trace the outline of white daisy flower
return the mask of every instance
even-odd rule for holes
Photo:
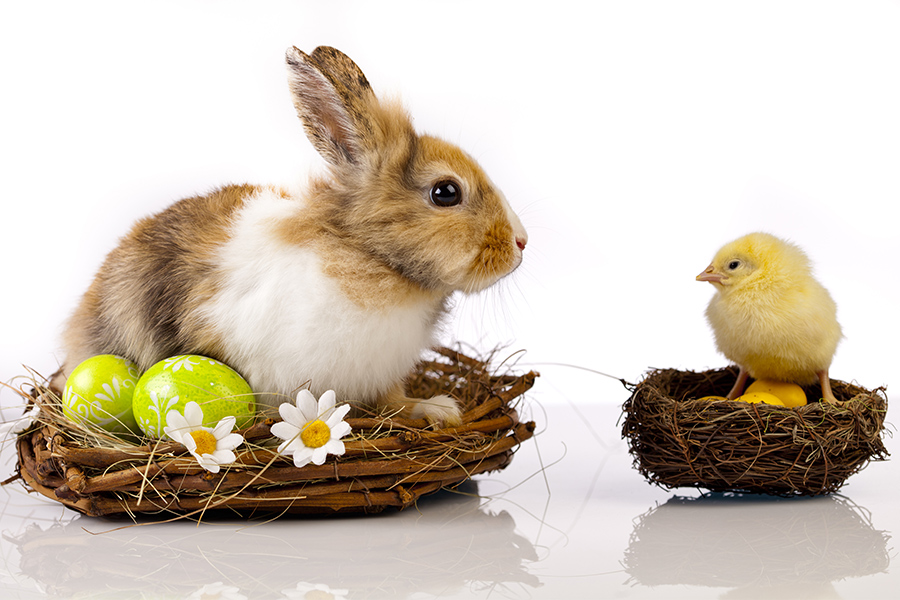
[[[40,410],[39,404],[34,403],[31,409],[22,416],[7,422],[0,424],[0,440],[4,439],[11,434],[17,435],[27,430],[32,425],[39,414]]]
[[[236,420],[234,416],[222,418],[214,428],[202,427],[203,413],[197,402],[189,402],[185,407],[183,416],[175,410],[167,412],[164,432],[169,438],[184,445],[204,469],[213,473],[218,473],[220,465],[232,463],[237,459],[233,450],[243,443],[244,439],[240,434],[232,433]]]
[[[349,593],[349,589],[343,589],[331,588],[324,584],[311,584],[304,582],[298,582],[295,589],[290,589],[282,590],[282,594],[289,600],[305,600],[314,598],[317,600],[338,600],[345,599]]]
[[[295,467],[301,467],[311,462],[317,465],[323,464],[327,454],[342,455],[345,451],[344,443],[339,439],[351,432],[351,426],[342,419],[350,410],[349,403],[335,408],[336,396],[333,390],[326,391],[317,402],[312,393],[307,390],[302,390],[297,395],[296,406],[286,402],[279,406],[279,412],[284,421],[272,424],[271,433],[284,441],[278,446],[278,453],[293,456]]]
[[[228,586],[221,582],[217,582],[212,584],[208,584],[197,590],[187,597],[187,600],[243,600],[247,600],[247,596],[241,594],[239,588],[232,586]]]

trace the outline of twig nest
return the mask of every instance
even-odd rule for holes
[[[178,442],[133,443],[96,429],[89,429],[62,416],[58,395],[47,389],[37,389],[34,401],[41,408],[34,425],[17,437],[18,474],[28,487],[75,510],[91,516],[153,514],[197,519],[217,511],[240,515],[297,513],[378,512],[390,507],[401,509],[414,504],[421,496],[464,482],[476,474],[506,468],[519,445],[533,435],[535,423],[520,422],[516,408],[519,398],[533,386],[537,373],[515,374],[490,373],[488,363],[449,349],[440,349],[433,360],[422,362],[407,384],[410,396],[429,397],[439,393],[455,396],[464,410],[462,426],[434,430],[427,422],[378,416],[346,420],[352,431],[344,440],[345,452],[340,456],[300,467],[277,451],[280,440],[271,433],[272,419],[254,424],[241,432],[246,443],[235,451],[235,461],[216,472],[205,471]]]
[[[622,435],[628,442],[635,468],[650,482],[667,488],[694,487],[719,492],[759,493],[782,496],[827,494],[837,491],[849,477],[873,461],[885,460],[889,454],[882,442],[883,427],[888,403],[882,387],[872,391],[832,379],[832,388],[839,405],[813,401],[804,406],[789,408],[762,403],[705,400],[700,398],[727,394],[737,375],[735,367],[696,373],[670,369],[650,371],[623,406],[624,416]],[[810,399],[821,397],[818,385],[805,389]]]

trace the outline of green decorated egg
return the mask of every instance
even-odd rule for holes
[[[72,372],[68,378],[64,389],[62,409],[65,416],[78,423],[91,423],[113,433],[125,433],[138,430],[132,411],[132,399],[140,374],[137,365],[130,360],[117,356],[107,354],[92,357],[79,364]]]
[[[183,414],[185,405],[192,401],[197,402],[204,414],[203,425],[212,428],[225,416],[235,416],[237,429],[249,426],[255,414],[255,399],[249,385],[238,373],[226,365],[210,358],[197,355],[180,355],[163,360],[150,367],[138,381],[133,398],[133,413],[138,425],[145,435],[154,438],[166,437],[163,430],[168,412],[174,410]]]

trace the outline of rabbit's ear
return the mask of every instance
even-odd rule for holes
[[[372,126],[368,118],[370,107],[376,100],[370,85],[359,67],[348,57],[334,48],[322,46],[315,49],[310,57],[295,47],[288,49],[286,56],[290,89],[295,107],[303,123],[309,138],[319,153],[329,162],[334,165],[359,162],[364,149],[365,140],[371,135]]]

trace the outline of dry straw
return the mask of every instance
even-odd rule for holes
[[[696,373],[669,369],[652,371],[634,390],[624,406],[623,437],[627,439],[635,466],[648,481],[667,488],[694,487],[720,492],[749,492],[783,496],[828,494],[837,491],[849,477],[874,460],[885,460],[888,454],[882,440],[887,401],[883,387],[872,391],[832,379],[833,392],[840,403],[835,405],[814,401],[797,408],[729,401],[699,400],[702,396],[727,394],[737,375],[735,367]],[[821,397],[819,386],[811,386],[805,390],[809,399]]]
[[[279,440],[269,435],[270,419],[242,431],[247,443],[237,449],[237,461],[215,474],[203,470],[182,445],[172,442],[138,445],[71,422],[61,414],[58,394],[38,386],[32,400],[41,404],[40,420],[17,438],[18,472],[7,483],[20,477],[28,487],[79,512],[93,516],[150,514],[194,518],[223,512],[246,516],[292,513],[329,514],[340,512],[379,512],[390,507],[402,509],[413,505],[419,497],[462,482],[474,475],[507,467],[517,447],[534,434],[534,422],[520,422],[516,409],[519,397],[531,388],[538,373],[530,372],[522,375],[490,373],[489,363],[446,348],[438,350],[434,358],[421,363],[408,382],[409,395],[426,398],[443,392],[459,399],[464,410],[462,426],[434,430],[424,421],[375,416],[347,419],[353,431],[345,440],[346,453],[321,465],[293,466],[291,459],[275,453]]]

